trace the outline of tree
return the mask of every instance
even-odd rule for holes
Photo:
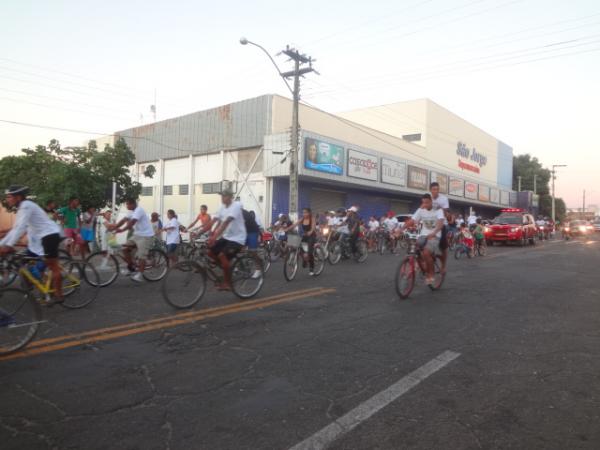
[[[60,204],[65,204],[70,196],[77,196],[84,207],[94,207],[101,208],[110,204],[111,198],[107,193],[114,180],[119,187],[118,203],[122,203],[126,197],[138,197],[142,186],[131,178],[130,168],[135,162],[135,156],[123,139],[119,139],[113,147],[107,145],[101,152],[94,141],[90,141],[86,147],[70,147],[62,148],[57,140],[51,140],[48,146],[38,146],[34,149],[22,149],[23,155],[17,156],[10,156],[0,159],[0,185],[22,184],[29,186],[38,203],[43,204],[49,200],[53,200]],[[150,177],[155,169],[150,165],[145,174]]]

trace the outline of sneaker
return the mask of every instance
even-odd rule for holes
[[[137,272],[132,275],[131,276],[131,280],[135,281],[136,282],[143,282],[144,280],[142,273],[138,272]]]
[[[131,276],[135,273],[126,268],[123,269],[121,269],[121,275],[126,276]]]
[[[254,279],[259,279],[261,277],[262,273],[261,271],[257,269],[257,270],[254,271],[251,278]]]
[[[309,276],[315,276],[315,273],[312,271],[310,271],[309,274]]]

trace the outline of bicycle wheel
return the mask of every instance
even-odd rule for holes
[[[166,274],[168,270],[169,261],[165,252],[158,249],[151,249],[145,259],[146,264],[142,276],[148,281],[154,282],[162,279]]]
[[[313,272],[315,276],[319,276],[323,271],[325,266],[325,253],[321,246],[320,245],[315,247],[314,252],[314,268]]]
[[[408,298],[414,287],[415,281],[415,265],[414,256],[407,256],[400,264],[396,273],[396,281],[395,279],[396,290],[400,298],[404,299]]]
[[[292,281],[295,277],[297,273],[298,269],[298,249],[293,249],[295,250],[290,251],[285,261],[283,269],[284,269],[284,276],[287,281]]]
[[[206,271],[197,262],[189,260],[182,260],[169,269],[162,282],[161,290],[163,298],[167,303],[175,308],[180,309],[190,308],[197,304],[203,297],[206,291],[207,282]]]
[[[120,269],[118,259],[113,255],[105,251],[101,251],[91,254],[86,260],[86,262],[94,267],[99,277],[99,285],[102,287],[110,286],[118,277]],[[95,280],[85,280],[91,283]]]
[[[340,262],[342,255],[342,247],[340,242],[336,241],[331,247],[328,258],[328,262],[333,265],[335,265]]]
[[[260,290],[264,282],[264,274],[260,263],[255,258],[248,256],[242,256],[235,259],[231,267],[232,290],[235,295],[242,299],[248,299],[254,297]]]
[[[5,258],[0,260],[0,287],[6,287],[10,285],[14,282],[17,277],[18,273],[18,269],[12,262]]]
[[[380,254],[381,255],[383,255],[385,253],[386,249],[386,239],[382,236],[380,236],[378,240],[378,250]]]
[[[482,244],[478,246],[477,251],[478,255],[481,256],[486,256],[487,254],[487,246]]]
[[[454,256],[456,260],[459,260],[462,256],[464,252],[462,246],[457,246],[454,252]]]
[[[366,243],[364,240],[359,240],[356,244],[356,252],[354,256],[356,261],[359,263],[362,263],[367,260],[368,254]]]
[[[97,299],[100,289],[100,278],[94,266],[83,261],[70,261],[66,263],[61,263],[61,271],[64,300],[60,305],[68,309],[79,309],[88,305]]]
[[[436,258],[434,264],[434,280],[433,284],[429,286],[431,290],[436,290],[440,289],[445,279],[445,274],[441,270],[442,263],[440,255],[436,255]]]
[[[8,354],[16,351],[26,346],[35,336],[40,325],[43,321],[41,307],[27,291],[15,288],[5,288],[0,290],[0,355]]]
[[[263,246],[262,248],[259,248],[258,253],[263,265],[263,273],[267,273],[271,266],[271,258],[270,253],[267,247]]]

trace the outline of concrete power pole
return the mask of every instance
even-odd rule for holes
[[[520,176],[518,176],[518,192],[521,192],[521,183],[522,177]]]
[[[584,188],[583,193],[583,206],[582,204],[583,219],[585,219],[586,205],[586,191]]]
[[[551,175],[552,177],[552,186],[551,184],[552,194],[551,202],[552,209],[551,207],[552,216],[551,218],[553,222],[556,222],[556,216],[555,195],[555,181],[556,177],[555,175],[557,166],[558,167],[568,167],[565,165],[552,165]]]
[[[300,53],[297,49],[291,48],[288,45],[282,53],[288,56],[294,63],[294,70],[292,71],[281,73],[281,76],[288,79],[293,77],[293,100],[292,123],[290,156],[289,197],[289,215],[291,220],[297,220],[298,214],[298,165],[299,143],[299,112],[300,90],[300,77],[306,74],[314,71],[312,64],[312,58]],[[307,65],[309,67],[301,67]]]
[[[537,174],[534,174],[533,177],[533,190],[534,194],[537,194]]]

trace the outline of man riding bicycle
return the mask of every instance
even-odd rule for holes
[[[202,234],[207,232],[217,223],[219,224],[207,242],[209,249],[209,257],[219,264],[223,271],[224,279],[223,283],[216,287],[219,290],[228,291],[232,289],[230,262],[239,252],[246,243],[247,235],[242,209],[242,205],[238,202],[233,200],[234,193],[228,189],[221,191],[222,205],[218,212],[206,226],[201,231]]]
[[[143,208],[137,204],[136,199],[130,198],[126,200],[126,207],[131,213],[114,225],[107,224],[107,229],[115,233],[121,233],[129,230],[133,230],[133,234],[123,247],[123,255],[126,262],[128,270],[132,280],[138,282],[144,282],[143,274],[146,264],[146,258],[153,245],[153,240],[155,233],[149,218]],[[138,260],[136,268],[133,258],[133,253],[136,248]],[[125,228],[121,228],[124,224]]]
[[[431,286],[434,282],[434,265],[436,252],[439,252],[439,245],[441,237],[441,231],[444,225],[444,213],[442,209],[434,209],[431,195],[427,193],[422,196],[422,203],[420,207],[407,222],[406,227],[411,228],[421,225],[417,244],[422,251],[422,258],[425,264],[426,283]]]
[[[18,209],[14,226],[0,242],[0,256],[14,252],[14,246],[25,233],[27,233],[29,243],[27,248],[38,255],[42,249],[45,256],[45,263],[51,270],[54,289],[54,298],[50,304],[64,302],[62,290],[62,279],[58,256],[59,245],[61,240],[59,226],[49,218],[46,212],[39,206],[26,198],[29,191],[29,187],[13,185],[5,191],[7,204]]]

